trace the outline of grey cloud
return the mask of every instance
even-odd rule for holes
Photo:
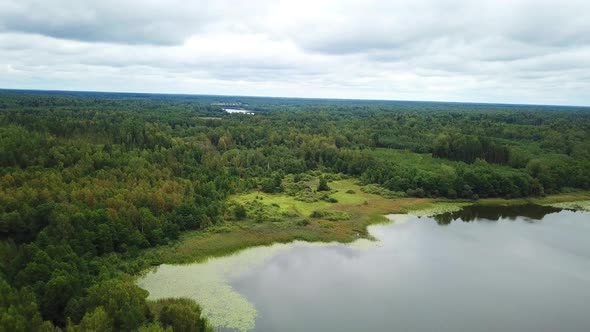
[[[590,89],[590,1],[505,0],[472,1],[462,0],[400,0],[396,1],[360,0],[287,0],[279,2],[268,0],[241,2],[225,0],[75,1],[4,0],[0,10],[0,87],[78,88],[129,91],[281,95],[296,96],[520,102],[590,103],[586,92]]]
[[[590,2],[581,0],[565,0],[560,2],[541,0],[524,0],[477,2],[460,0],[426,1],[421,0],[388,2],[374,0],[365,2],[362,6],[340,8],[340,16],[352,18],[344,20],[335,19],[313,27],[320,33],[309,34],[298,31],[292,33],[292,37],[305,49],[310,51],[331,54],[371,53],[380,51],[384,53],[414,49],[418,44],[422,53],[432,51],[428,45],[442,39],[447,41],[447,46],[466,45],[474,48],[478,47],[482,39],[492,38],[503,39],[506,43],[498,45],[503,54],[498,54],[498,49],[489,50],[497,55],[486,56],[491,60],[513,60],[538,55],[529,51],[536,49],[541,52],[548,47],[576,47],[590,43],[590,21],[585,13],[590,12]],[[501,49],[516,46],[511,50]]]
[[[224,80],[247,80],[253,82],[274,81],[277,77],[288,78],[300,78],[316,70],[310,63],[303,65],[296,60],[288,57],[276,58],[274,54],[250,56],[240,54],[239,48],[235,53],[224,54],[220,51],[213,54],[199,54],[182,46],[172,46],[142,45],[81,43],[74,41],[65,42],[45,37],[17,34],[0,34],[0,49],[6,50],[0,56],[0,63],[13,63],[13,68],[23,72],[34,72],[46,74],[50,71],[59,72],[84,72],[84,68],[102,68],[135,73],[158,72],[162,75],[170,74]],[[18,47],[9,47],[17,43]],[[204,47],[196,47],[202,51]],[[27,49],[24,45],[30,45]]]
[[[208,0],[201,1],[163,0],[148,1],[132,0],[128,1],[104,0],[58,0],[54,1],[32,0],[5,0],[0,9],[0,31],[30,33],[64,39],[93,42],[140,44],[175,45],[181,44],[190,36],[201,31],[208,25],[223,17],[224,13],[235,14],[227,5]]]

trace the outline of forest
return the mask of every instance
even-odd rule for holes
[[[143,251],[176,241],[181,234],[241,220],[250,211],[227,200],[233,194],[252,192],[278,193],[291,190],[312,174],[338,174],[355,179],[375,191],[398,197],[432,197],[467,200],[496,197],[511,199],[590,190],[590,108],[513,105],[327,100],[242,97],[38,92],[28,91],[0,91],[0,331],[210,331],[197,303],[183,299],[149,301],[147,292],[135,285],[132,277],[153,263],[140,258]],[[255,115],[227,113],[222,110],[227,103],[255,111]],[[329,191],[330,182],[322,175],[314,192]]]

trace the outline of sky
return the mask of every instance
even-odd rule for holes
[[[479,0],[401,0],[397,1],[359,0],[252,0],[248,1],[210,0],[0,0],[0,88],[239,95],[334,98],[486,102],[579,105],[590,105],[590,0]]]

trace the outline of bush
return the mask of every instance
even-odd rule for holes
[[[426,193],[425,192],[422,188],[418,188],[416,189],[408,189],[407,191],[407,195],[411,197],[416,197],[421,198],[425,197]]]
[[[278,174],[274,174],[271,178],[268,178],[264,179],[261,185],[261,189],[263,192],[270,193],[280,193],[284,191],[284,187],[282,184],[282,175]]]
[[[298,220],[296,223],[297,226],[306,226],[310,224],[310,221],[307,219],[300,219],[302,220]]]
[[[201,309],[192,299],[168,299],[160,300],[152,304],[152,311],[161,323],[164,328],[171,327],[173,331],[192,332],[197,332],[208,331],[207,321],[203,318],[201,318]]]
[[[361,186],[361,191],[365,193],[373,194],[381,196],[385,198],[397,198],[406,196],[406,194],[405,193],[393,191],[374,184],[369,184],[362,187]]]
[[[338,201],[338,200],[334,198],[327,195],[323,195],[319,198],[322,200],[330,203],[337,203]]]
[[[247,216],[247,212],[245,208],[242,204],[238,204],[234,209],[234,215],[237,220],[242,220],[246,218]]]
[[[326,178],[323,176],[322,175],[319,179],[319,183],[317,189],[317,191],[329,191],[330,189],[330,187],[328,186]]]
[[[458,195],[457,196],[457,192],[453,189],[449,189],[447,193],[447,197],[451,199],[456,199]]]

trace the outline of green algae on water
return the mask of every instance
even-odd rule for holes
[[[590,200],[586,200],[584,201],[578,201],[564,202],[548,204],[546,205],[558,208],[573,210],[584,211],[590,212]]]
[[[360,238],[348,244],[343,244],[336,242],[314,242],[296,241],[288,243],[279,243],[268,246],[262,246],[252,247],[224,257],[210,258],[204,262],[180,265],[174,265],[164,264],[155,269],[144,274],[138,281],[139,286],[149,291],[149,300],[183,297],[193,299],[201,306],[203,314],[215,328],[242,331],[248,331],[254,328],[257,315],[256,307],[230,285],[231,279],[247,271],[263,264],[281,252],[299,246],[323,246],[338,245],[347,246],[356,250],[364,250],[381,246],[382,230],[382,224],[368,225],[368,232],[372,239]],[[385,216],[384,220],[396,223],[404,223],[411,219],[411,215],[426,215],[458,210],[467,204],[437,203],[430,208],[421,210],[410,214],[392,214]]]
[[[438,202],[433,204],[426,208],[415,210],[409,211],[408,214],[419,217],[430,217],[441,214],[460,211],[462,209],[467,206],[472,204],[468,202]]]
[[[249,248],[232,255],[218,258],[211,258],[205,262],[181,265],[172,265],[164,264],[155,269],[144,274],[137,282],[140,287],[149,291],[148,299],[153,300],[184,297],[193,299],[201,306],[203,314],[214,327],[239,331],[248,331],[254,329],[257,312],[255,306],[235,290],[229,283],[232,278],[248,270],[261,265],[282,251],[298,246],[316,246],[345,245],[336,243],[294,241],[286,244],[279,243],[268,246],[261,246]],[[368,249],[378,245],[378,241],[374,241],[366,239],[359,239],[347,245],[358,250]]]
[[[173,297],[184,297],[194,299],[202,308],[203,314],[214,327],[242,331],[253,330],[257,313],[253,304],[233,289],[229,283],[231,277],[264,262],[278,252],[290,247],[286,244],[276,244],[271,246],[251,248],[230,256],[211,259],[203,263],[183,265],[162,265],[155,270],[147,273],[138,280],[138,285],[150,292],[149,299],[154,300]]]

